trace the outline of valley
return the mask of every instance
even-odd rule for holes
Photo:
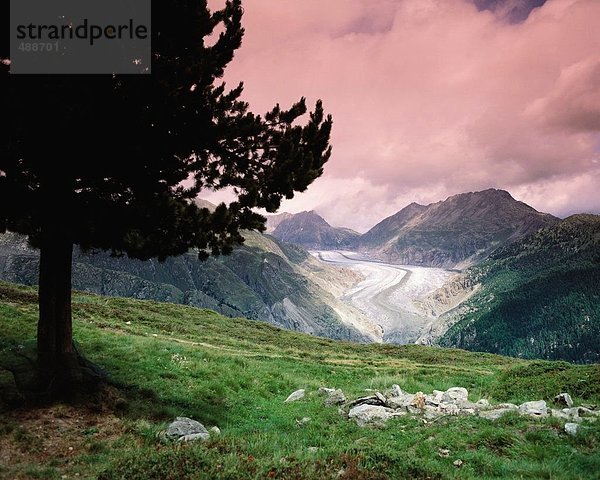
[[[323,262],[355,271],[362,276],[363,280],[343,293],[341,300],[363,312],[373,322],[381,327],[381,340],[385,342],[405,344],[417,341],[424,326],[430,323],[433,316],[422,307],[424,300],[446,284],[456,273],[447,269],[404,265],[396,265],[366,258],[355,252],[345,251],[311,251],[311,253]]]

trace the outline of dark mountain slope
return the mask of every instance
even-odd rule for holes
[[[413,202],[395,214],[386,218],[373,227],[367,232],[360,237],[359,244],[361,249],[375,248],[386,243],[398,235],[398,233],[407,223],[418,215],[424,212],[428,207],[418,204]]]

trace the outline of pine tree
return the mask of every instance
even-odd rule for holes
[[[229,90],[220,79],[243,38],[241,0],[229,0],[221,11],[210,12],[206,0],[172,0],[153,3],[152,48],[153,56],[152,75],[8,75],[8,65],[1,65],[0,86],[7,95],[3,107],[9,130],[0,143],[0,233],[9,230],[28,235],[31,244],[40,249],[38,351],[41,378],[50,379],[58,390],[69,390],[81,375],[81,360],[73,345],[71,322],[71,268],[73,244],[85,250],[105,250],[139,259],[164,258],[197,248],[201,259],[209,254],[225,254],[243,241],[241,229],[264,230],[265,219],[252,210],[257,207],[276,212],[283,197],[291,198],[321,175],[330,154],[331,116],[325,116],[320,100],[304,125],[298,121],[307,111],[304,97],[287,111],[277,106],[263,116],[253,114],[241,99],[243,84]],[[214,213],[193,203],[201,191],[231,188],[238,198],[228,205],[220,204]],[[7,58],[7,45],[3,45],[0,57]]]

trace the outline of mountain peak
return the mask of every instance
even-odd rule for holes
[[[290,216],[281,221],[272,232],[273,236],[283,241],[296,244],[309,249],[345,249],[352,248],[360,235],[348,229],[333,227],[315,211],[304,211]]]
[[[361,237],[360,246],[362,251],[367,251],[383,260],[406,264],[450,267],[463,266],[484,258],[501,245],[515,241],[559,221],[553,216],[538,212],[532,207],[514,199],[508,191],[491,188],[483,191],[457,194],[449,197],[445,200],[425,206],[411,204],[381,222]]]

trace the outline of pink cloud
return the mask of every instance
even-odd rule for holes
[[[571,186],[586,184],[590,191],[597,190],[600,129],[600,34],[600,3],[596,0],[551,0],[533,11],[527,20],[517,25],[504,21],[502,12],[478,11],[470,1],[459,0],[245,0],[245,42],[226,73],[228,83],[246,82],[245,96],[255,111],[267,111],[276,101],[286,106],[305,94],[311,103],[320,97],[334,117],[334,155],[326,166],[324,177],[283,208],[290,210],[316,208],[337,223],[363,230],[411,201],[436,201],[455,193],[492,187],[505,188],[533,201],[536,208],[558,214],[579,210],[600,211],[600,201],[590,194],[583,202]],[[564,193],[557,202],[551,185],[559,185]],[[213,0],[213,8],[224,2]]]

